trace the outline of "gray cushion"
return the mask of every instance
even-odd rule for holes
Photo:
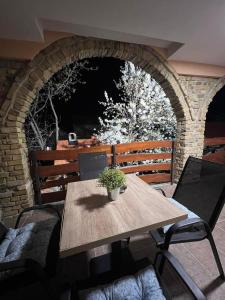
[[[46,220],[34,223],[30,223],[21,228],[15,229],[9,228],[3,240],[0,245],[0,263],[14,261],[14,260],[25,259],[29,258],[39,262],[42,267],[45,267],[48,248],[52,232],[58,220],[57,218],[51,218]],[[0,279],[2,279],[12,275],[12,272],[0,272]]]
[[[191,211],[185,206],[181,204],[174,199],[172,198],[168,198],[168,199],[171,203],[175,205],[179,208],[183,210],[184,212],[188,214],[188,218],[198,218],[200,217]],[[165,233],[168,231],[168,230],[173,224],[170,224],[163,227],[164,234]]]
[[[155,272],[152,266],[150,266],[135,275],[131,276],[124,277],[108,285],[100,287],[95,289],[89,290],[85,290],[80,293],[80,299],[83,300],[164,300],[166,299],[163,294],[162,290],[157,279]]]

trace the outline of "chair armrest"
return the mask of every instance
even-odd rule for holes
[[[175,270],[179,277],[180,278],[191,293],[197,300],[206,300],[206,298],[200,289],[184,269],[178,260],[169,252],[165,250],[157,253],[156,256],[154,264],[155,269],[157,276],[161,277],[163,272],[163,269],[165,261],[168,261],[169,265]]]
[[[24,260],[15,260],[13,261],[0,263],[0,272],[16,269],[21,268],[26,268],[26,259],[22,259]]]
[[[0,263],[0,272],[12,270],[23,268],[26,270],[30,270],[31,271],[39,278],[44,279],[42,278],[46,279],[46,277],[45,273],[39,263],[34,260],[30,259],[22,259],[20,260],[15,260],[13,261]]]
[[[200,218],[190,218],[178,222],[172,225],[168,230],[165,235],[165,239],[163,247],[163,249],[168,250],[172,236],[178,232],[176,231],[178,231],[188,226],[193,227],[191,226],[198,225],[203,225],[207,233],[212,231],[210,229],[210,228],[207,222],[206,222]]]
[[[58,218],[61,219],[61,217],[57,209],[53,206],[49,204],[46,204],[42,205],[37,205],[30,207],[26,208],[18,215],[16,223],[15,228],[17,228],[19,224],[21,218],[24,213],[29,211],[36,210],[50,209],[54,211],[57,215]]]
[[[58,297],[56,293],[55,288],[51,286],[50,282],[45,272],[41,266],[38,262],[32,259],[23,259],[19,260],[15,260],[10,262],[6,262],[0,263],[0,272],[13,270],[18,269],[25,269],[25,271],[31,271],[41,283],[43,286],[50,300],[58,300]]]
[[[164,196],[166,197],[166,193],[165,192],[162,188],[158,187],[154,187],[154,189],[160,191],[163,195]]]

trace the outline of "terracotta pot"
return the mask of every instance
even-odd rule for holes
[[[108,199],[111,201],[117,200],[119,196],[120,192],[120,188],[116,188],[116,189],[109,191],[107,188],[108,195]]]

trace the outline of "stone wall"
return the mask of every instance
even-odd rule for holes
[[[148,48],[147,50],[141,46],[124,43],[103,40],[74,37],[76,36],[57,41],[42,51],[29,63],[23,62],[0,62],[0,75],[2,90],[2,96],[6,95],[3,103],[0,109],[0,151],[1,157],[0,180],[0,206],[3,213],[3,220],[10,223],[19,212],[25,207],[31,205],[33,200],[32,187],[27,160],[27,151],[23,126],[25,118],[37,90],[39,90],[48,79],[57,71],[65,65],[79,59],[94,57],[113,57],[131,61],[136,65],[140,66],[148,72],[160,83],[168,97],[169,97],[177,119],[177,137],[175,161],[175,168],[174,177],[178,178],[182,170],[184,164],[188,156],[192,155],[201,157],[203,148],[204,136],[204,125],[205,115],[203,111],[206,96],[211,91],[211,96],[215,84],[217,83],[217,79],[186,76],[178,76],[166,61],[152,49]]]
[[[202,116],[202,111],[206,104],[207,99],[210,92],[218,82],[218,79],[214,78],[205,77],[189,76],[180,75],[179,77],[181,83],[185,89],[189,99],[190,107],[192,111],[192,115],[197,119],[201,121],[202,117],[204,122],[204,116]]]
[[[6,97],[7,93],[15,78],[19,71],[26,66],[27,62],[27,61],[16,60],[12,60],[0,59],[0,108],[3,103],[3,102]]]
[[[11,129],[10,123],[8,123],[8,129],[0,128],[0,173],[0,220],[2,215],[2,211],[4,211],[4,218],[9,226],[14,223],[14,216],[18,214],[21,209],[27,207],[32,203],[27,200],[28,196],[27,192],[24,188],[25,181],[23,175],[24,172],[21,157],[21,145],[16,142],[17,138],[17,133],[15,129]],[[27,65],[27,61],[7,60],[0,59],[0,108],[6,100],[7,94],[16,77],[20,72]],[[8,143],[5,139],[9,132],[10,143]],[[7,164],[7,172],[5,167]],[[31,191],[31,198],[32,196],[32,189]]]
[[[214,87],[216,87],[220,79],[207,77],[179,75],[179,80],[185,91],[188,97],[189,106],[192,116],[192,120],[188,122],[187,129],[188,133],[186,134],[187,138],[186,142],[183,146],[185,147],[187,156],[192,155],[198,157],[202,157],[203,150],[204,144],[204,140],[205,122],[207,110],[209,104],[218,90]]]

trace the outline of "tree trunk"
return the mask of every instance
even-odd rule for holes
[[[37,141],[41,149],[44,150],[45,146],[44,142],[42,138],[42,135],[32,115],[31,116],[31,112],[30,115],[31,119],[30,124],[32,129],[37,139]]]
[[[48,96],[48,97],[50,104],[55,120],[55,132],[56,138],[55,136],[56,142],[56,146],[59,138],[59,129],[58,122],[59,124],[58,119],[58,117],[55,110],[54,105],[50,96]]]

